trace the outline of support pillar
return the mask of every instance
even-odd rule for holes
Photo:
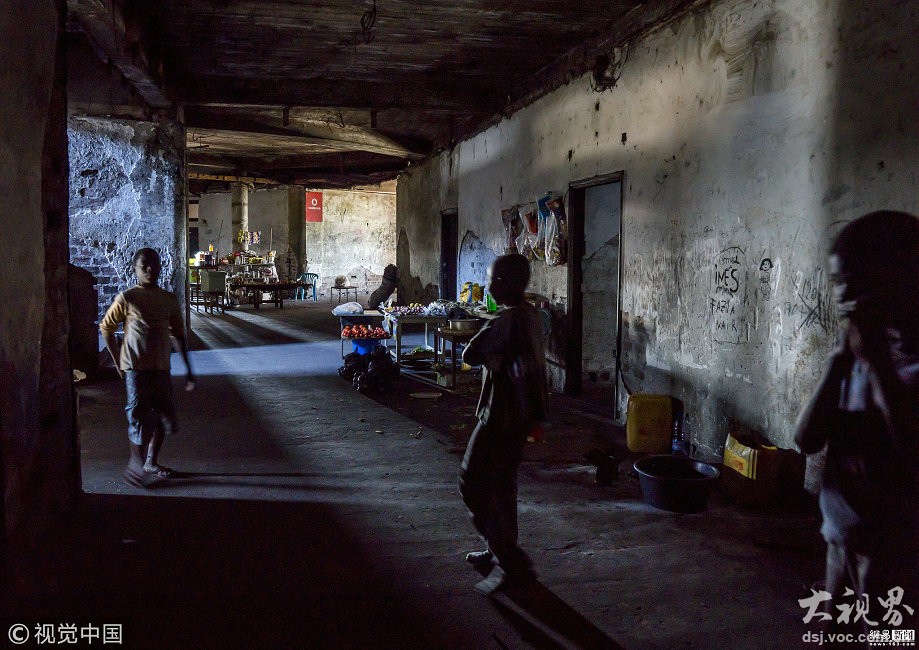
[[[239,242],[238,234],[242,231],[246,233],[249,229],[248,207],[249,197],[249,186],[244,183],[233,183],[231,186],[231,212],[232,234],[232,248],[233,252],[237,252],[241,251],[245,248],[243,243]]]
[[[306,251],[305,197],[305,187],[298,185],[288,185],[288,233],[289,245],[296,263],[294,273],[298,275],[307,270]]]

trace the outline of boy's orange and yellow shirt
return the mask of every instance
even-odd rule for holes
[[[100,324],[100,331],[105,335],[113,334],[120,324],[124,322],[124,339],[119,358],[119,365],[122,370],[169,370],[172,350],[171,332],[181,332],[184,326],[180,306],[175,295],[158,287],[148,287],[136,286],[117,295]]]

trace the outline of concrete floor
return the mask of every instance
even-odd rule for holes
[[[552,396],[546,443],[529,444],[520,474],[520,541],[535,560],[541,583],[535,590],[488,599],[471,590],[479,575],[463,561],[464,552],[481,547],[456,492],[457,469],[473,422],[475,388],[425,401],[409,394],[433,390],[406,377],[387,395],[361,395],[336,374],[341,361],[337,319],[331,316],[329,303],[288,302],[283,309],[245,307],[215,315],[192,314],[197,391],[176,393],[182,431],[165,443],[161,461],[184,474],[140,491],[120,481],[127,453],[123,410],[124,388],[117,379],[99,379],[79,386],[84,497],[44,546],[21,559],[29,577],[5,595],[8,616],[30,622],[122,623],[126,647],[207,648],[523,648],[528,647],[737,648],[799,648],[809,627],[797,602],[821,576],[823,548],[818,536],[819,519],[809,502],[750,512],[731,504],[716,491],[704,513],[684,515],[657,510],[644,503],[628,456],[613,487],[599,487],[583,454],[599,445],[622,443],[622,431],[574,400]]]

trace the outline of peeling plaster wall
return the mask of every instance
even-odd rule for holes
[[[386,185],[376,189],[356,190],[323,190],[323,223],[305,223],[308,271],[320,274],[322,286],[331,286],[338,275],[348,276],[350,285],[358,286],[362,292],[378,288],[384,267],[396,260],[395,229],[396,195],[393,187]],[[249,193],[249,230],[262,232],[262,242],[249,248],[261,254],[269,251],[269,234],[273,228],[271,248],[277,251],[276,265],[280,275],[286,274],[286,258],[290,235],[290,225],[288,208],[289,196],[287,187],[279,189],[259,190]],[[208,193],[201,196],[199,203],[199,219],[207,220],[207,226],[199,225],[202,248],[213,242],[222,257],[231,251],[230,218],[231,203],[229,194]]]
[[[98,287],[100,319],[116,294],[136,284],[130,262],[137,249],[150,246],[159,252],[163,263],[160,285],[176,294],[184,303],[186,274],[186,213],[184,196],[183,163],[184,131],[178,123],[70,118],[68,125],[70,168],[70,242],[72,262],[96,276]]]
[[[802,403],[814,387],[832,343],[837,320],[828,284],[824,255],[841,222],[880,207],[918,212],[916,186],[919,77],[909,73],[919,56],[919,41],[912,32],[918,8],[909,3],[832,2],[725,0],[695,10],[634,43],[616,88],[600,95],[591,91],[587,76],[574,81],[457,147],[460,232],[471,232],[495,255],[502,247],[501,208],[533,200],[548,190],[564,194],[570,182],[623,170],[623,377],[631,392],[667,392],[685,400],[691,434],[702,456],[719,457],[732,417],[760,431],[780,446],[793,447],[792,425]],[[531,289],[565,304],[567,268],[536,265]],[[427,186],[406,185],[405,203],[434,198],[444,176]],[[413,268],[431,269],[420,281],[433,282],[437,248],[413,254]],[[432,177],[443,163],[436,160],[427,164]],[[425,219],[419,212],[405,218]]]
[[[445,153],[422,165],[412,168],[398,178],[398,206],[396,224],[398,235],[398,251],[396,264],[399,270],[398,294],[400,303],[407,304],[414,302],[427,303],[440,297],[440,282],[441,214],[458,208],[458,187],[455,175],[460,165],[455,151]],[[461,227],[458,237],[462,243],[464,232]],[[460,271],[459,278],[464,277]]]
[[[213,192],[202,194],[199,199],[198,209],[199,229],[199,244],[202,250],[208,250],[208,246],[212,245],[219,256],[223,257],[232,252],[232,243],[234,235],[231,214],[231,196],[228,192],[220,193]],[[196,253],[196,250],[189,253]]]
[[[349,285],[357,286],[361,292],[372,291],[379,287],[385,267],[396,261],[396,195],[391,183],[376,190],[357,191],[323,190],[323,223],[306,223],[306,255],[309,272],[318,273],[324,288],[332,285],[336,276],[347,276]]]

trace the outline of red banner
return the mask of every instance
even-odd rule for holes
[[[306,191],[305,222],[323,222],[323,192]]]

